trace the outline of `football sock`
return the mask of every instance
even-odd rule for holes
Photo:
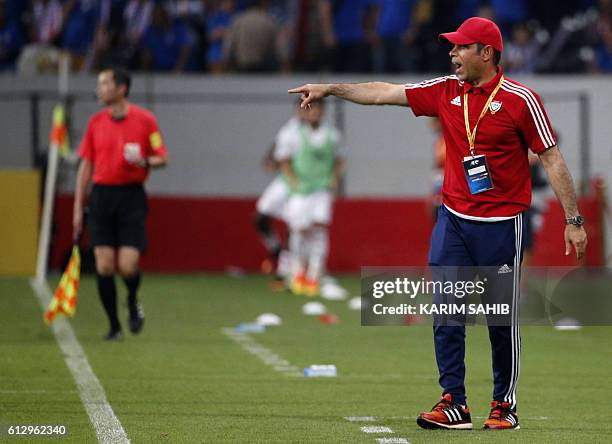
[[[97,274],[97,285],[99,296],[110,323],[110,328],[113,333],[121,329],[117,315],[117,305],[116,300],[117,298],[115,281],[113,275],[103,275]]]
[[[305,238],[305,233],[300,230],[292,230],[290,236],[289,242],[291,263],[291,272],[292,276],[296,276],[304,272],[305,250],[306,245]]]
[[[319,280],[324,268],[328,253],[328,246],[329,242],[328,231],[326,227],[313,227],[309,241],[310,245],[309,252],[309,265],[307,273],[307,279],[313,281],[317,281]]]
[[[281,250],[281,243],[278,237],[274,231],[271,222],[271,217],[258,213],[255,219],[255,224],[258,231],[264,244],[270,255],[277,259]]]
[[[141,281],[141,274],[139,271],[135,274],[130,276],[124,276],[123,279],[126,286],[128,290],[128,306],[133,307],[137,302],[137,294]]]

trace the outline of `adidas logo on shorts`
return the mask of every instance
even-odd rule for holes
[[[512,272],[512,268],[510,267],[506,264],[505,264],[499,268],[498,273],[499,274],[503,274],[510,273]]]
[[[456,96],[455,98],[450,101],[450,103],[457,106],[461,106],[461,101],[460,96]]]

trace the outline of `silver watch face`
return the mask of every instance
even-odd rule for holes
[[[580,226],[584,224],[584,217],[580,215],[570,218],[566,219],[566,223],[569,224],[573,225]]]

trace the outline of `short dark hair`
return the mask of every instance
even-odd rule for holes
[[[492,48],[493,50],[493,62],[495,66],[498,66],[501,60],[501,52],[500,52],[494,48]],[[481,43],[477,43],[478,52],[480,53],[482,50],[486,45]]]
[[[125,97],[128,97],[130,91],[131,83],[131,76],[128,70],[122,67],[110,67],[104,70],[112,72],[113,79],[117,87],[118,86],[125,85],[126,90]]]

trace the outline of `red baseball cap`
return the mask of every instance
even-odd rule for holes
[[[491,46],[501,53],[503,49],[502,35],[498,27],[493,21],[480,17],[472,17],[465,20],[455,32],[451,32],[440,34],[438,38],[440,41],[447,42],[458,45],[468,45],[474,43],[480,43]]]

